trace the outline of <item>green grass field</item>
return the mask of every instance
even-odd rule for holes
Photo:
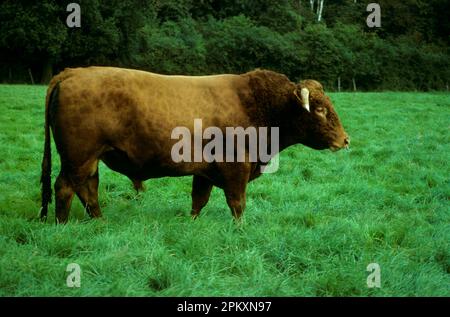
[[[52,203],[49,221],[45,224],[36,220],[40,205],[40,166],[42,154],[45,86],[3,86],[0,91],[0,295],[25,296],[353,296],[450,296],[450,169],[450,94],[435,93],[352,93],[330,94],[352,142],[352,151],[315,151],[299,145],[289,148],[281,154],[279,172],[262,177],[250,184],[243,225],[235,226],[221,190],[214,189],[209,203],[196,222],[189,217],[191,178],[167,178],[146,181],[146,192],[136,195],[128,179],[100,165],[100,199],[105,221],[89,220],[78,200],[74,200],[69,225],[55,226]],[[78,263],[82,270],[80,289],[66,287],[68,263]],[[381,288],[367,288],[368,263],[379,263],[381,270]],[[53,146],[53,180],[59,169],[59,159]]]

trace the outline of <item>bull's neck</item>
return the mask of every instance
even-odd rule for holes
[[[282,124],[280,127],[280,143],[279,148],[280,146],[280,152],[285,149],[291,146],[296,144],[303,143],[303,139],[305,138],[305,134],[301,129],[299,132],[299,127],[297,124],[296,126],[290,122],[288,123]],[[296,123],[300,125],[302,124],[298,123]]]
[[[265,118],[266,126],[271,127],[279,127],[279,152],[280,152],[289,147],[296,144],[303,143],[306,137],[305,125],[296,113],[293,113],[293,107],[287,101],[284,107],[280,107],[277,111],[272,112]]]

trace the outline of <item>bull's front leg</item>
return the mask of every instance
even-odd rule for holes
[[[241,190],[233,189],[227,189],[229,190],[225,190],[225,194],[227,202],[228,205],[235,220],[239,221],[245,209],[246,203],[246,198],[245,189]]]
[[[209,180],[205,178],[200,176],[194,175],[193,177],[192,192],[191,197],[192,195],[192,206],[191,215],[194,220],[199,216],[201,210],[208,202],[213,185]]]
[[[228,205],[235,220],[239,221],[244,211],[246,204],[246,189],[250,174],[251,166],[249,163],[240,163],[242,164],[235,165],[226,171],[224,175],[225,179],[224,190],[227,202]]]

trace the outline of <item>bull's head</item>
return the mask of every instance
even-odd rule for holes
[[[349,137],[346,133],[334,108],[329,97],[325,95],[322,85],[318,82],[314,80],[305,80],[299,83],[294,92],[297,105],[302,108],[302,120],[303,137],[300,143],[315,149],[331,149],[333,152],[343,148],[348,148],[350,141]]]

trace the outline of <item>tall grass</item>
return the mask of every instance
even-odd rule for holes
[[[165,178],[146,181],[147,192],[136,195],[128,179],[100,165],[100,201],[105,218],[102,222],[89,220],[79,202],[74,200],[69,224],[62,226],[36,221],[40,203],[39,174],[42,154],[45,86],[0,86],[0,295],[29,296],[79,296],[102,295],[147,296],[398,296],[450,296],[450,210],[449,157],[450,94],[396,93],[350,93],[332,94],[332,98],[352,141],[351,151],[315,151],[299,145],[282,152],[279,172],[264,176],[250,184],[243,226],[235,226],[221,190],[214,189],[209,203],[197,221],[189,219],[191,178]],[[66,282],[68,263],[78,263],[82,268],[81,288],[67,288]],[[378,263],[381,268],[381,288],[367,288],[368,263]],[[56,175],[59,162],[54,154],[53,169]]]

